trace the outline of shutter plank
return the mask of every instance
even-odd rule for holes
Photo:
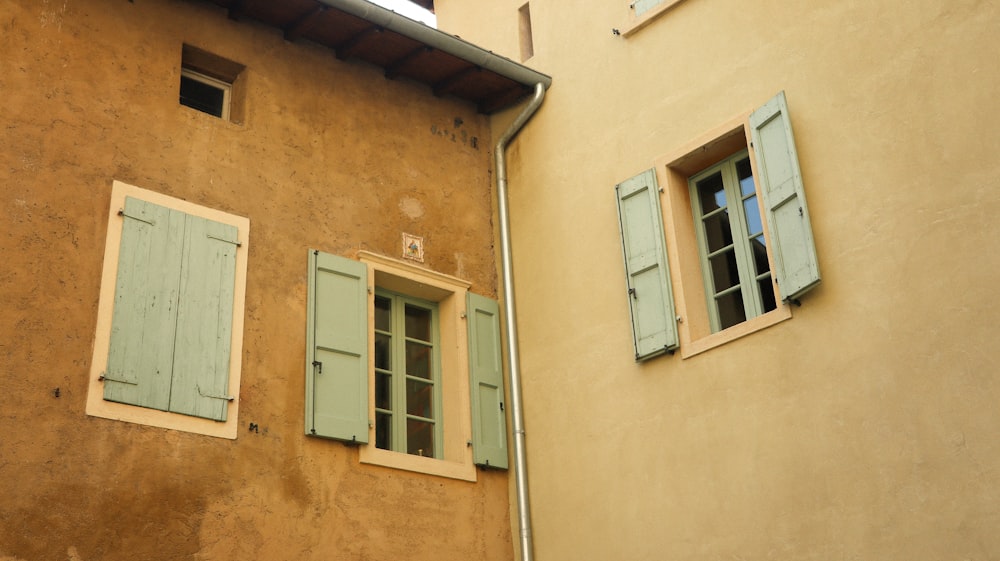
[[[473,455],[475,464],[495,468],[508,469],[506,417],[504,406],[504,394],[500,329],[499,308],[497,301],[472,293],[467,294],[467,312],[470,366],[470,379],[473,429]]]
[[[784,92],[780,93],[750,115],[751,133],[759,178],[775,262],[775,273],[781,299],[786,301],[796,299],[816,286],[820,281],[818,262],[800,168]]]
[[[650,169],[619,184],[616,188],[630,310],[633,331],[636,360],[646,360],[677,348],[678,342],[676,316],[668,267],[658,189],[654,170]]]
[[[173,343],[175,331],[184,230],[184,213],[129,197],[125,202],[110,340],[108,364],[105,374],[104,399],[111,401],[164,410],[168,409],[171,373],[173,369]]]
[[[186,225],[175,342],[173,379],[170,395],[170,411],[221,421],[226,421],[228,407],[230,358],[238,233],[236,227],[199,217],[187,215]]]
[[[317,436],[360,443],[368,443],[368,311],[367,268],[365,264],[321,252],[310,251],[306,382],[306,432]]]

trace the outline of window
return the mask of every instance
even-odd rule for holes
[[[468,282],[405,262],[362,251],[358,261],[313,250],[309,251],[305,431],[308,435],[343,441],[358,446],[360,462],[473,481],[476,477],[475,466],[507,468],[506,423],[500,354],[499,310],[496,301],[468,292]]]
[[[184,67],[181,74],[180,95],[180,103],[184,105],[225,120],[229,120],[231,91],[231,84],[212,78]]]
[[[694,176],[689,180],[703,273],[713,332],[722,330],[777,308],[772,282],[760,209],[748,152],[744,150]]]
[[[243,90],[241,77],[245,66],[189,45],[184,45],[182,51],[182,63],[180,80],[179,99],[180,104],[225,120],[241,123],[243,119]]]
[[[730,121],[688,146],[657,160],[656,167],[621,183],[616,187],[636,359],[642,361],[679,348],[684,358],[792,317],[788,302],[795,302],[820,281],[809,216],[784,93],[780,93],[759,109]]]
[[[374,298],[374,352],[375,402],[375,439],[377,448],[400,451],[420,456],[437,457],[435,443],[441,441],[440,407],[439,336],[436,304],[379,289]]]
[[[244,290],[245,286],[248,220],[117,182],[114,182],[96,339],[87,406],[87,414],[231,438],[236,436]]]
[[[519,38],[521,61],[524,62],[534,55],[532,26],[531,21],[530,4],[526,3],[518,9],[519,29]]]

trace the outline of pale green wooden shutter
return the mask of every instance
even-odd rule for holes
[[[228,381],[235,282],[237,227],[197,217],[141,200],[126,198],[123,220],[108,364],[104,380],[104,399],[222,421],[226,420],[228,405]]]
[[[367,266],[363,263],[312,250],[309,257],[309,288],[306,379],[306,434],[359,443],[368,443],[368,313]]]
[[[506,469],[508,465],[506,421],[501,350],[499,309],[497,301],[472,293],[467,294],[467,311],[473,432],[473,456],[475,464],[489,467]]]
[[[222,421],[226,420],[229,400],[236,397],[229,395],[229,375],[238,232],[236,227],[188,214],[186,222],[174,351],[173,381],[170,393],[170,411]]]
[[[634,0],[631,5],[634,11],[636,16],[640,16],[651,9],[655,7],[663,2],[663,0]]]
[[[775,273],[781,299],[786,301],[796,299],[820,282],[817,257],[796,149],[784,92],[780,93],[750,115],[750,124],[759,181],[769,229],[775,266]]]
[[[123,220],[107,370],[104,374],[104,399],[111,401],[164,410],[168,410],[174,357],[174,339],[180,289],[180,275],[185,225],[184,213],[132,198],[126,198],[122,216]]]
[[[645,360],[674,349],[678,346],[675,311],[668,266],[658,188],[654,170],[650,169],[616,186],[619,216],[626,272],[627,288],[633,331],[636,360]]]

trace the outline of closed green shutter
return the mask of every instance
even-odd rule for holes
[[[306,390],[306,434],[359,443],[368,443],[368,313],[367,266],[359,262],[312,250],[309,257],[309,291],[307,339]]]
[[[473,456],[475,464],[489,467],[506,469],[508,465],[506,420],[501,352],[499,308],[497,301],[468,292],[467,303],[467,313],[470,367],[471,407],[473,427]]]
[[[177,313],[177,326],[174,347],[174,362],[173,381],[170,393],[170,411],[222,421],[226,420],[229,399],[236,398],[228,394],[237,244],[237,227],[188,214],[180,281],[180,297]]]
[[[180,289],[180,279],[185,223],[185,213],[127,197],[122,214],[123,219],[107,369],[104,374],[104,399],[168,411],[174,355],[174,339]]]
[[[108,364],[105,374],[104,398],[113,401],[223,421],[227,416],[229,367],[235,282],[237,229],[233,226],[216,222],[136,199],[126,198],[123,220]]]
[[[616,186],[619,216],[625,264],[627,285],[634,340],[636,360],[645,360],[674,349],[678,346],[678,338],[675,312],[668,266],[659,196],[654,169],[650,169]]]
[[[762,196],[767,218],[775,264],[775,273],[781,299],[786,301],[796,299],[820,282],[817,257],[799,164],[784,92],[780,93],[750,115],[750,125]]]

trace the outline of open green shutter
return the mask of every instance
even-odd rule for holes
[[[317,251],[309,251],[309,287],[306,380],[306,434],[359,443],[368,443],[368,313],[367,266],[359,262]]]
[[[123,220],[107,370],[104,374],[104,399],[111,401],[164,410],[168,410],[174,355],[174,345],[185,222],[185,213],[127,197],[121,215]]]
[[[658,188],[654,170],[650,169],[616,186],[619,216],[626,272],[627,288],[633,331],[636,360],[645,360],[674,349],[678,346],[676,317],[668,266]]]
[[[506,420],[501,352],[499,308],[497,301],[472,293],[467,294],[467,314],[470,364],[470,377],[473,431],[473,456],[475,464],[489,467],[506,469],[508,465]]]
[[[226,421],[229,400],[236,397],[229,395],[229,378],[238,231],[236,227],[188,214],[186,222],[174,351],[173,381],[170,393],[169,411],[221,421]]]
[[[646,12],[662,3],[664,0],[634,0],[631,4],[636,16],[641,16]]]
[[[761,191],[769,228],[775,266],[775,273],[781,299],[786,301],[798,298],[820,282],[817,258],[798,159],[784,92],[780,93],[750,115],[751,132]]]

